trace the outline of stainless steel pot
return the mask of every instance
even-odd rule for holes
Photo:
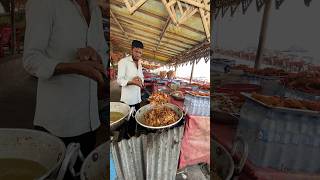
[[[104,180],[108,178],[106,177],[109,177],[108,173],[109,166],[108,154],[110,145],[110,141],[105,143],[99,146],[89,154],[87,158],[85,160],[81,168],[80,174],[81,180]]]
[[[7,158],[29,160],[33,161],[38,163],[47,169],[47,172],[38,179],[56,179],[59,170],[66,153],[66,148],[63,142],[58,138],[45,132],[27,129],[10,129],[4,128],[0,130],[0,158],[6,159]]]
[[[228,151],[220,144],[216,141],[215,140],[211,140],[213,147],[213,154],[210,155],[213,156],[213,161],[215,169],[219,171],[218,172],[214,172],[221,178],[225,180],[229,180],[232,178],[234,171],[234,161],[232,157]]]
[[[110,130],[113,131],[117,129],[117,128],[121,126],[126,119],[126,118],[130,118],[131,115],[134,110],[134,108],[130,108],[130,106],[124,103],[118,102],[110,102],[110,112],[119,112],[123,114],[124,116],[120,119],[114,122],[110,123]]]
[[[179,118],[177,121],[171,124],[164,126],[155,127],[146,125],[144,123],[144,117],[145,113],[146,113],[154,108],[154,105],[149,104],[142,107],[137,111],[135,115],[135,120],[136,118],[137,123],[146,128],[153,129],[159,129],[168,128],[175,125],[181,121],[184,115],[183,111],[177,106],[173,104],[168,103],[164,105],[162,105],[170,108],[174,111],[175,111]]]

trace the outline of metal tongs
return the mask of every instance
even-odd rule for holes
[[[129,114],[126,119],[128,122],[132,116],[133,118],[136,111],[135,107],[131,107],[129,113]]]

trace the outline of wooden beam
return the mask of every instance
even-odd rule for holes
[[[144,57],[147,56],[154,58],[154,56],[160,57],[161,58],[166,60],[164,61],[168,61],[168,59],[171,58],[162,54],[160,54],[151,50],[145,49],[143,51],[143,55]],[[124,48],[128,50],[128,52],[131,52],[131,48],[130,45],[125,45],[125,44],[120,47],[120,48]]]
[[[204,11],[203,9],[199,9],[201,15],[202,21],[203,26],[206,33],[206,38],[207,36],[208,41],[210,41],[210,18],[209,20],[208,15],[210,16],[210,14],[209,12]],[[209,13],[209,14],[205,14],[208,13]]]
[[[165,46],[163,47],[159,47],[158,52],[159,50],[166,51],[164,52],[171,56],[176,55],[180,53],[180,51],[175,51],[170,48],[168,48]],[[115,39],[121,39],[125,42],[126,42],[126,38],[117,33],[111,32],[111,35],[113,35]],[[143,41],[143,43],[150,46],[155,49],[155,45],[146,41]]]
[[[265,42],[267,34],[267,28],[269,19],[269,15],[271,8],[272,1],[270,0],[265,0],[265,4],[266,2],[264,9],[263,18],[262,22],[261,27],[259,38],[259,42],[257,51],[256,56],[254,68],[257,69],[259,69],[261,65],[262,58],[265,45]]]
[[[131,5],[128,0],[123,0],[125,4],[125,5],[127,8],[130,13]]]
[[[10,3],[11,10],[10,8],[11,18],[11,29],[12,37],[11,42],[12,40],[11,54],[14,55],[16,54],[16,30],[15,15],[15,0],[12,0],[10,1],[11,5]]]
[[[158,19],[165,22],[166,20],[166,18],[150,12],[142,9],[139,9],[136,11],[144,14]],[[181,25],[180,27],[184,28],[195,33],[200,34],[205,36],[206,35],[205,32],[203,32],[193,28],[186,25]],[[117,1],[111,1],[110,3],[115,5],[117,6],[121,5],[119,6],[126,6],[122,3],[124,2],[120,2],[116,0]],[[161,0],[164,1],[166,0]]]
[[[132,14],[146,2],[148,0],[140,0],[130,9],[129,13],[130,11],[130,14]]]
[[[163,47],[159,47],[158,51],[165,51],[165,53],[168,53],[166,54],[173,56],[171,55],[176,55],[180,53],[182,53],[177,51],[170,49],[172,48],[168,48],[165,46]],[[126,39],[126,38],[121,36],[118,34],[112,33],[112,35],[114,35],[118,38],[120,38],[125,41]],[[144,45],[145,44],[152,46],[155,50],[155,48],[154,44],[150,44],[150,43],[144,41]]]
[[[177,2],[180,13],[183,14],[184,12],[180,1]]]
[[[167,20],[160,34],[160,36],[159,41],[156,47],[156,50],[158,50],[158,48],[165,33],[171,21],[171,19],[169,15],[167,19]]]
[[[180,25],[186,21],[191,17],[197,12],[198,12],[198,8],[193,8],[195,9],[190,8],[189,10],[185,11],[185,14],[180,18],[178,24],[179,22],[179,26]]]
[[[177,3],[177,0],[172,0],[170,1],[165,5],[168,6],[170,7],[176,3]]]
[[[155,44],[156,47],[157,40],[156,38],[148,37],[147,37],[142,34],[134,33],[136,34],[129,33],[127,34],[133,38],[137,38],[142,39],[147,42],[149,42],[153,44]],[[171,43],[171,42],[164,41],[164,43],[166,43],[168,45],[174,46],[172,47],[171,48],[180,52],[185,50],[189,48],[185,47]],[[113,27],[111,27],[111,31],[112,29],[115,30],[115,28]],[[177,49],[178,48],[180,49]]]
[[[121,24],[125,26],[127,30],[138,30],[143,32],[149,34],[156,36],[159,36],[159,33],[153,32],[149,30],[135,26],[131,23],[128,23],[127,21],[120,19],[118,19]],[[166,34],[165,38],[172,41],[176,41],[177,43],[186,44],[184,45],[192,46],[196,45],[195,43],[191,43],[178,39],[173,38],[167,35]],[[117,24],[111,19],[110,23],[111,25],[112,26]],[[168,31],[165,33],[169,34]],[[160,33],[161,35],[161,32]]]
[[[200,43],[200,41],[195,40],[188,37],[183,36],[181,35],[175,34],[171,32],[167,31],[166,33],[167,35],[166,37],[167,39],[179,41],[180,43],[183,42],[188,45],[193,46],[196,44]],[[155,30],[160,31],[161,34],[161,29],[155,26],[150,25],[145,23],[134,20],[123,16],[124,17],[118,17],[119,21],[124,22],[131,25],[131,26],[135,26],[133,24],[134,23],[141,26],[146,26],[150,28],[151,29]],[[173,37],[178,37],[183,39],[186,40],[193,42],[192,44],[187,42],[172,38]],[[133,27],[135,28],[137,27]]]
[[[132,36],[148,40],[154,41],[156,41],[152,43],[156,44],[158,41],[158,39],[154,37],[146,36],[145,34],[141,34],[136,32],[134,33],[128,33],[130,32],[126,33],[131,36]],[[172,46],[180,49],[182,49],[178,51],[180,51],[183,50],[181,51],[188,49],[188,47],[183,46],[182,47],[180,43],[179,45],[177,44],[172,42],[164,41],[162,42],[166,42],[168,45],[172,45]],[[116,27],[112,27],[109,29],[113,29]]]
[[[190,85],[191,83],[193,78],[193,74],[194,70],[195,61],[194,59],[192,66],[190,78]]]
[[[167,6],[168,4],[166,0],[162,0],[162,2],[166,8],[167,11],[169,15],[172,20],[173,23],[176,24],[177,24],[177,21],[173,13],[172,12],[171,8],[169,7],[171,6]]]
[[[164,58],[169,58],[170,56],[157,52],[154,51],[150,49],[143,49],[143,53],[149,53],[154,54],[158,56],[160,56]],[[128,44],[122,44],[121,47],[124,47],[129,48],[130,52],[131,50],[131,44],[127,43]]]
[[[111,9],[110,8],[110,13],[113,19],[117,24],[119,28],[120,28],[123,33],[128,39],[129,41],[129,38],[127,34],[124,30],[120,23],[119,22],[116,17],[113,13]]]
[[[209,46],[210,48],[210,42],[207,41],[207,39],[205,40],[201,43],[195,46],[194,47],[187,50],[183,52],[182,52],[176,56],[175,56],[171,59],[180,59],[182,57],[189,55],[191,53],[192,53],[198,49],[202,47],[207,47]]]

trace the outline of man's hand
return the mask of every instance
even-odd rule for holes
[[[128,85],[135,85],[140,87],[141,89],[143,87],[141,79],[137,76],[135,77],[130,81],[129,80]]]
[[[94,80],[98,82],[99,85],[103,85],[104,83],[102,72],[103,74],[104,72],[105,74],[103,65],[98,63],[99,62],[87,61],[81,61],[83,62],[69,63],[61,63],[57,65],[55,70],[55,74],[77,74],[85,76]]]
[[[96,52],[96,50],[91,47],[88,47],[84,48],[79,48],[77,52],[77,58],[81,61],[92,61],[97,62],[101,64],[102,64],[102,59],[100,55]]]
[[[134,77],[133,80],[137,81],[140,85],[138,86],[143,87],[143,83],[141,78],[138,76]]]
[[[77,63],[75,64],[75,68],[78,70],[79,74],[85,76],[94,80],[98,82],[99,85],[103,85],[104,83],[103,75],[101,74],[105,73],[104,71],[104,67],[100,64],[96,62],[88,61],[82,61],[84,62]]]

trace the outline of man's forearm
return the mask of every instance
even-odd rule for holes
[[[54,73],[54,75],[67,74],[74,74],[78,73],[76,69],[72,63],[59,63],[56,67]]]
[[[127,84],[128,85],[135,85],[137,84],[132,81],[128,81]]]

